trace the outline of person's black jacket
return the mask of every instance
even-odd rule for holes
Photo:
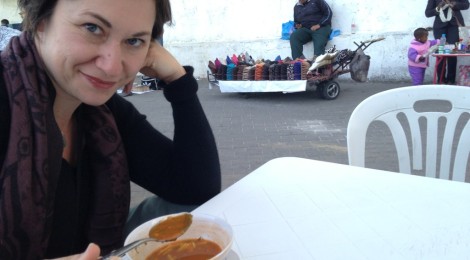
[[[449,25],[454,26],[461,26],[465,26],[464,19],[462,15],[461,10],[467,10],[469,7],[469,0],[453,0],[454,4],[453,10],[453,15],[451,20],[447,22],[443,22],[439,17],[439,12],[435,9],[443,0],[428,0],[428,2],[425,11],[425,16],[429,18],[431,17],[435,17],[433,25],[433,29],[438,29],[448,27]],[[443,12],[447,15],[448,9]]]
[[[331,21],[333,13],[329,5],[323,0],[310,0],[303,5],[297,3],[294,7],[294,22],[301,25],[306,28],[310,28],[314,25],[318,25],[322,26],[331,25]]]

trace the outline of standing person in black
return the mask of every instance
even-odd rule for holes
[[[453,44],[459,41],[459,33],[458,29],[459,25],[465,26],[464,20],[462,15],[461,10],[467,10],[469,7],[469,0],[457,0],[453,1],[447,0],[428,0],[425,12],[426,17],[435,17],[433,28],[434,39],[440,39],[444,33],[448,44]],[[447,77],[445,74],[443,79],[438,78],[438,82],[442,82],[451,84],[455,84],[456,75],[457,59],[456,57],[447,57]],[[441,63],[438,67],[439,72],[445,69]],[[440,77],[440,73],[438,73],[438,77]]]

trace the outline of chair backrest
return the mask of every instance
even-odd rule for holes
[[[369,126],[374,121],[381,121],[389,128],[396,148],[399,167],[399,172],[406,173],[412,173],[411,169],[416,170],[423,170],[423,141],[425,141],[425,175],[429,177],[436,177],[437,165],[440,165],[439,178],[452,180],[465,181],[466,170],[470,151],[470,125],[468,121],[470,110],[470,88],[461,86],[435,85],[422,85],[424,86],[403,87],[381,92],[367,98],[356,107],[350,118],[347,129],[348,156],[350,165],[365,167],[365,158],[366,136]],[[417,103],[424,102],[444,102],[450,104],[449,109],[445,111],[432,111],[428,106],[426,111],[416,111]],[[406,124],[402,123],[404,117],[407,121],[409,129],[405,129]],[[410,143],[413,163],[410,163]],[[442,139],[438,141],[438,131]],[[421,127],[424,118],[425,127]],[[438,154],[440,154],[440,160],[438,164]],[[453,170],[450,176],[451,165]],[[460,134],[456,134],[457,129]]]

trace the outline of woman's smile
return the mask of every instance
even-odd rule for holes
[[[93,87],[100,89],[109,89],[115,86],[117,82],[111,81],[107,81],[91,76],[86,74],[82,72],[81,74],[90,82]]]

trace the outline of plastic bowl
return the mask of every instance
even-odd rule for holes
[[[231,248],[233,241],[233,232],[231,226],[224,220],[218,217],[201,214],[192,214],[193,216],[192,223],[189,229],[177,240],[193,238],[203,238],[214,242],[222,248],[222,252],[210,259],[217,260],[225,259]],[[171,215],[167,215],[145,222],[132,231],[125,240],[125,244],[128,244],[136,240],[148,237],[148,233],[152,226],[153,226],[161,220]],[[128,256],[135,260],[143,260],[158,248],[166,243],[152,242],[147,242],[128,252]]]

